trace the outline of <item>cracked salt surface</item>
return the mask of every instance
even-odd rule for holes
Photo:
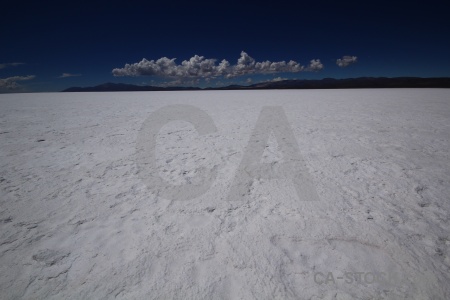
[[[445,89],[365,89],[358,90],[238,91],[30,94],[0,95],[0,299],[398,299],[450,299],[450,279],[450,91]],[[264,106],[282,106],[321,201],[300,201],[292,184],[283,180],[253,178],[242,201],[228,201],[227,197],[259,115]],[[190,104],[206,112],[214,121],[217,132],[200,136],[189,122],[173,121],[162,128],[157,139],[155,174],[174,185],[196,184],[198,169],[218,170],[216,178],[206,193],[192,200],[178,201],[160,197],[157,186],[147,186],[141,181],[136,160],[136,140],[144,120],[157,109],[174,104]],[[384,273],[389,280],[377,282],[317,282],[314,275],[331,273],[336,277],[348,272]],[[283,161],[283,150],[276,136],[271,134],[260,163],[275,164]]]

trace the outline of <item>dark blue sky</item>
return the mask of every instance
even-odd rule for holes
[[[450,6],[443,1],[411,2],[378,1],[336,2],[312,1],[308,2],[274,1],[269,3],[244,1],[204,2],[189,1],[181,2],[93,1],[89,3],[63,2],[56,4],[48,1],[16,2],[2,4],[0,23],[0,91],[58,91],[71,86],[90,86],[108,82],[119,82],[150,85],[175,84],[210,86],[221,84],[255,82],[277,78],[314,79],[328,77],[342,78],[366,76],[411,76],[434,77],[450,76],[450,20]],[[163,57],[176,58],[176,64],[155,72],[162,64],[149,62],[124,69],[126,63],[135,64],[144,59],[155,61]],[[206,63],[204,59],[217,59],[213,67],[194,65],[189,68],[178,66],[195,55],[205,56],[195,63]],[[296,66],[258,67],[257,62],[289,62],[296,61]],[[345,56],[357,57],[356,62],[340,68],[335,62]],[[255,60],[244,61],[240,66],[237,61],[241,56],[243,50]],[[224,71],[218,72],[218,65],[224,58],[231,65]],[[319,60],[322,67],[316,68],[310,65],[312,59]],[[114,68],[122,69],[118,74],[126,76],[112,76]],[[78,75],[62,77],[63,73]]]

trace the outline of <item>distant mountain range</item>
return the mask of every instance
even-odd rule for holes
[[[64,90],[61,92],[100,92],[123,91],[166,91],[187,90],[201,90],[200,88],[192,87],[168,87],[146,86],[142,86],[129,84],[117,83],[106,83],[92,87],[72,87]]]
[[[409,77],[397,77],[393,78],[379,77],[361,77],[359,78],[340,79],[326,78],[319,80],[292,80],[272,81],[259,83],[247,86],[236,85],[232,85],[224,87],[212,88],[184,87],[168,87],[146,86],[141,86],[129,84],[117,83],[107,83],[91,87],[72,87],[64,90],[61,92],[101,92],[124,91],[159,91],[214,90],[246,90],[269,89],[338,89],[361,88],[450,88],[450,77],[431,78]]]

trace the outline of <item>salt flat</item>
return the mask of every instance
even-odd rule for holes
[[[366,89],[359,90],[221,91],[171,92],[12,94],[0,94],[0,299],[352,299],[450,299],[450,89]],[[286,179],[256,177],[248,184],[239,180],[240,168],[259,117],[264,107],[282,107],[299,149],[301,159],[318,199],[310,201]],[[155,111],[179,104],[190,105],[204,112],[213,122],[216,129],[201,135],[190,122],[175,119],[157,131],[155,165],[146,165],[139,156],[138,142],[145,134],[145,121],[157,116]],[[150,173],[172,186],[195,186],[201,169],[215,174],[209,188],[193,199],[167,199],[162,186],[148,184],[143,178]],[[286,159],[279,136],[271,133],[259,162],[272,166]],[[229,200],[235,178],[243,184],[246,192],[241,198]]]

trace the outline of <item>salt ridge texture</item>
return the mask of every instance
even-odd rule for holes
[[[450,299],[450,279],[450,91],[446,89],[367,89],[361,90],[236,91],[27,94],[0,94],[0,299],[381,299]],[[265,106],[282,106],[321,200],[300,202],[290,182],[255,178],[248,187],[248,195],[241,201],[227,201],[230,188],[261,110]],[[139,167],[136,163],[136,141],[144,120],[159,108],[174,104],[188,104],[200,108],[211,117],[218,130],[212,134],[198,135],[191,123],[175,120],[163,127],[158,135],[155,173],[171,184],[194,184],[196,169],[217,169],[217,176],[208,192],[194,199],[183,201],[160,197],[157,187],[148,187],[139,177]],[[345,272],[384,273],[389,279],[379,282],[355,281],[351,283],[339,279]],[[271,163],[284,160],[275,136],[271,136],[260,162]],[[335,281],[324,281],[329,273]]]

